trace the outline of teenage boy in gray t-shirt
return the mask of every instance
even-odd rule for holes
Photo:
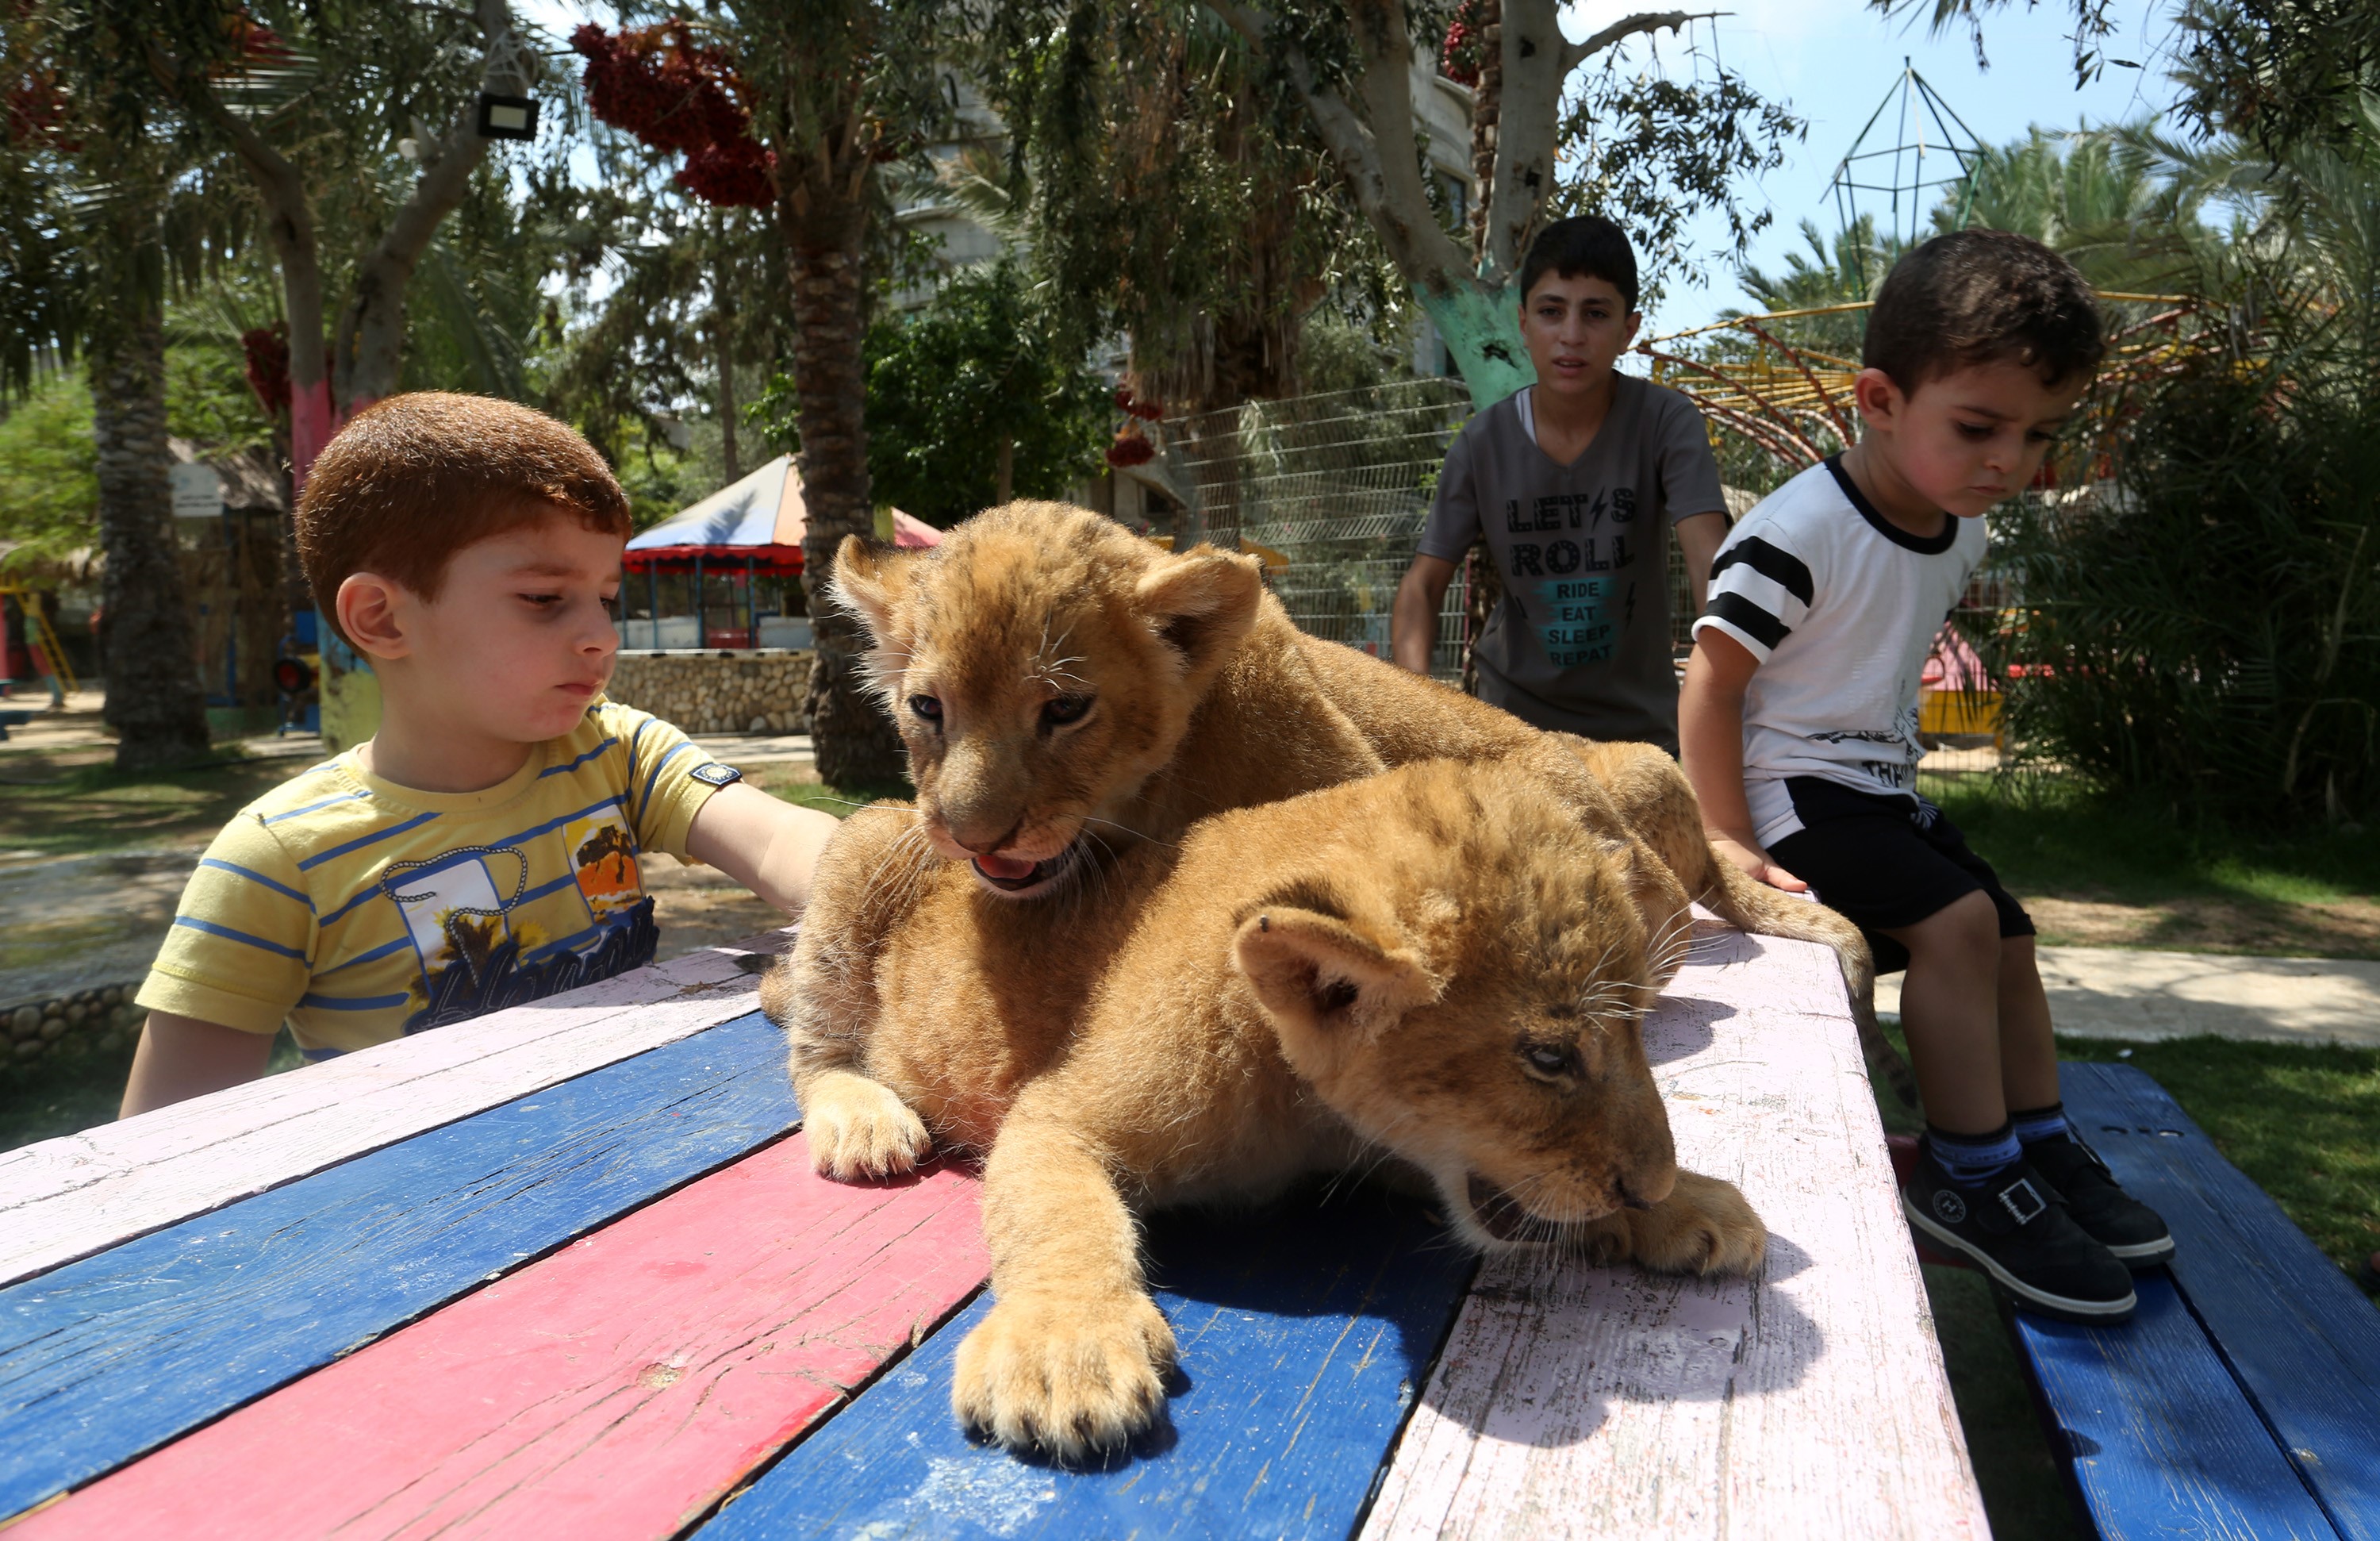
[[[1550,225],[1534,240],[1521,270],[1521,324],[1538,382],[1473,418],[1448,453],[1417,556],[1400,587],[1392,611],[1392,649],[1398,664],[1426,673],[1441,601],[1457,566],[1474,544],[1484,540],[1506,592],[1475,647],[1480,697],[1537,726],[1601,740],[1643,740],[1677,752],[1677,689],[1672,653],[1667,533],[1674,526],[1699,611],[1712,558],[1727,528],[1719,476],[1703,418],[1684,395],[1612,368],[1640,326],[1636,259],[1624,235],[1609,220],[1580,215]]]

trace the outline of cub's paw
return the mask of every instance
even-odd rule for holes
[[[1732,1183],[1682,1171],[1669,1197],[1647,1209],[1625,1212],[1632,1255],[1641,1266],[1659,1271],[1704,1274],[1747,1273],[1758,1267],[1765,1255],[1767,1232],[1763,1222]]]
[[[843,1074],[822,1078],[807,1088],[803,1108],[805,1133],[809,1143],[816,1171],[836,1181],[852,1182],[907,1173],[931,1153],[931,1138],[921,1120],[888,1087],[858,1075]]]
[[[1162,1315],[1146,1295],[1132,1295],[1088,1301],[1036,1296],[1001,1301],[963,1342],[956,1357],[953,1406],[963,1425],[990,1434],[1010,1450],[1040,1451],[1071,1462],[1122,1444],[1155,1421],[1164,1401],[1162,1376],[1175,1363],[1175,1341]]]

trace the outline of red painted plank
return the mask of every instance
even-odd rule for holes
[[[902,1183],[860,1188],[818,1179],[799,1135],[731,1166],[25,1519],[10,1538],[339,1536],[344,1538],[567,1535],[580,1541],[669,1536],[967,1295],[989,1273],[973,1178],[940,1168]]]

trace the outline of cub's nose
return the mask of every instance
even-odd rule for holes
[[[953,830],[953,836],[955,843],[975,855],[985,856],[993,855],[1013,841],[1019,824],[1013,824],[1000,835],[988,839],[971,838]]]

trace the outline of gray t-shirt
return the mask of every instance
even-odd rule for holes
[[[1564,467],[1538,447],[1525,415],[1527,391],[1475,416],[1450,448],[1418,551],[1457,564],[1483,538],[1506,590],[1476,647],[1480,697],[1537,726],[1604,740],[1652,742],[1675,751],[1677,691],[1672,659],[1668,542],[1671,519],[1724,510],[1720,479],[1703,418],[1684,394],[1634,376],[1618,375],[1609,412],[1585,453]]]

